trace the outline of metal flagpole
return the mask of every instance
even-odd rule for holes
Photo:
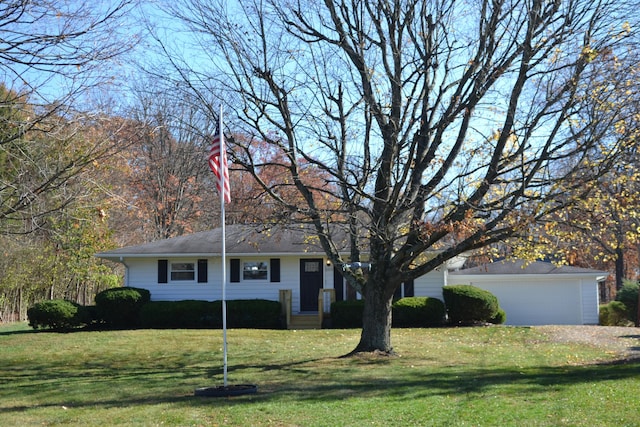
[[[194,393],[197,396],[210,396],[212,397],[235,396],[254,393],[257,391],[257,385],[248,384],[228,386],[228,381],[227,340],[227,315],[226,292],[226,234],[225,203],[231,200],[229,184],[224,181],[229,181],[223,121],[223,106],[220,105],[219,121],[218,125],[217,140],[218,145],[216,150],[216,140],[212,141],[212,145],[209,157],[209,166],[215,174],[220,188],[221,218],[221,264],[222,286],[222,317],[223,339],[223,364],[224,382],[223,386],[213,387],[205,387],[197,388]]]
[[[222,312],[223,334],[223,384],[226,388],[228,384],[227,371],[228,373],[227,356],[227,327],[226,304],[226,241],[225,218],[225,175],[222,163],[226,161],[225,142],[223,128],[223,108],[220,104],[219,125],[220,151],[220,190],[221,212],[221,227],[222,235],[221,250],[222,266],[221,270],[222,278]]]

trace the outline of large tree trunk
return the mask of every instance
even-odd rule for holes
[[[616,252],[615,269],[616,273],[615,276],[616,292],[620,290],[623,286],[624,270],[625,265],[624,264],[624,253],[622,248],[618,247],[615,252]]]
[[[386,354],[393,354],[390,335],[391,331],[392,312],[391,310],[393,294],[386,291],[386,286],[379,284],[370,285],[364,295],[363,327],[359,344],[352,353],[377,351]]]

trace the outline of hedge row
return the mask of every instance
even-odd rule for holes
[[[113,328],[222,328],[222,301],[211,302],[195,300],[171,301],[150,301],[150,292],[145,289],[124,287],[109,289],[97,294],[95,307],[86,307],[64,300],[45,301],[37,304],[28,310],[29,323],[34,329],[45,328],[64,330],[85,326],[95,326]],[[458,285],[443,287],[444,303],[437,298],[419,297],[402,298],[392,305],[393,327],[420,327],[439,326],[445,324],[445,313],[450,324],[504,323],[506,316],[499,306],[497,298],[489,292],[469,285]],[[282,328],[280,302],[256,299],[252,300],[227,300],[227,328]],[[334,302],[331,307],[331,321],[334,328],[361,328],[364,304],[362,300]]]
[[[392,307],[392,322],[394,327],[425,327],[440,326],[444,324],[445,320],[445,306],[442,301],[436,298],[422,297],[405,297],[395,302]]]
[[[211,302],[190,300],[182,301],[150,301],[149,290],[129,287],[122,287],[107,290],[96,294],[96,306],[82,306],[66,300],[52,300],[40,302],[28,309],[29,325],[35,329],[50,329],[60,331],[89,326],[98,328],[129,329],[141,327],[148,328],[222,328],[222,301]],[[281,328],[281,307],[280,302],[254,299],[255,300],[237,300],[227,301],[227,328]]]
[[[440,326],[448,323],[454,325],[469,325],[486,323],[503,324],[506,320],[506,314],[499,306],[497,298],[489,292],[470,285],[455,285],[443,287],[444,303],[440,299],[425,297],[411,297],[403,298],[395,302],[392,307],[392,321],[394,327],[427,327]],[[334,302],[331,307],[332,328],[361,328],[364,301],[360,300]]]
[[[140,320],[142,328],[222,328],[222,301],[211,302],[196,300],[184,300],[182,301],[161,301],[151,302],[143,306],[140,313]],[[230,300],[226,302],[227,328],[262,328],[277,329],[282,327],[280,316],[281,312],[280,302],[257,299],[253,300]]]

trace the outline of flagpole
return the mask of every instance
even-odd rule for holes
[[[220,183],[221,189],[220,193],[221,211],[221,221],[222,241],[221,250],[222,266],[221,270],[222,278],[222,309],[223,343],[223,384],[226,388],[228,384],[227,344],[227,330],[226,295],[226,245],[225,214],[225,173],[221,170],[220,177]],[[220,107],[219,120],[220,152],[220,164],[226,161],[226,157],[223,124],[223,108],[221,103]]]

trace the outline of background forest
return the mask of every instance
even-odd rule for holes
[[[219,226],[219,201],[213,177],[206,162],[210,139],[216,128],[215,114],[201,109],[203,104],[216,109],[219,103],[215,87],[209,94],[177,84],[160,65],[181,71],[159,36],[176,31],[169,26],[159,25],[151,18],[148,4],[122,0],[97,8],[86,2],[26,1],[4,2],[0,7],[0,268],[0,323],[25,318],[27,307],[43,299],[63,298],[89,305],[98,291],[122,284],[120,267],[99,261],[92,255],[106,249],[163,239]],[[608,83],[600,89],[615,93],[627,117],[601,131],[602,139],[624,139],[624,150],[619,151],[606,173],[593,180],[568,186],[580,200],[529,227],[527,233],[477,251],[470,263],[511,256],[542,259],[608,271],[612,274],[602,300],[612,299],[624,279],[637,280],[640,271],[639,164],[636,129],[639,97],[636,59],[622,66],[615,54],[605,52],[597,57],[602,80]],[[263,141],[242,142],[250,136],[230,128],[225,130],[234,142],[230,175],[232,201],[226,209],[227,224],[293,220],[274,203],[267,189],[278,188],[278,195],[293,207],[302,198],[282,170],[282,154]],[[331,192],[338,192],[320,167],[302,168],[300,177],[312,188],[324,188],[321,205],[332,206]],[[612,107],[595,96],[589,100],[593,112]],[[251,169],[234,159],[250,159],[261,167]],[[622,27],[620,38],[632,31]],[[589,109],[584,109],[584,120],[589,120]],[[188,70],[197,75],[197,65]]]

